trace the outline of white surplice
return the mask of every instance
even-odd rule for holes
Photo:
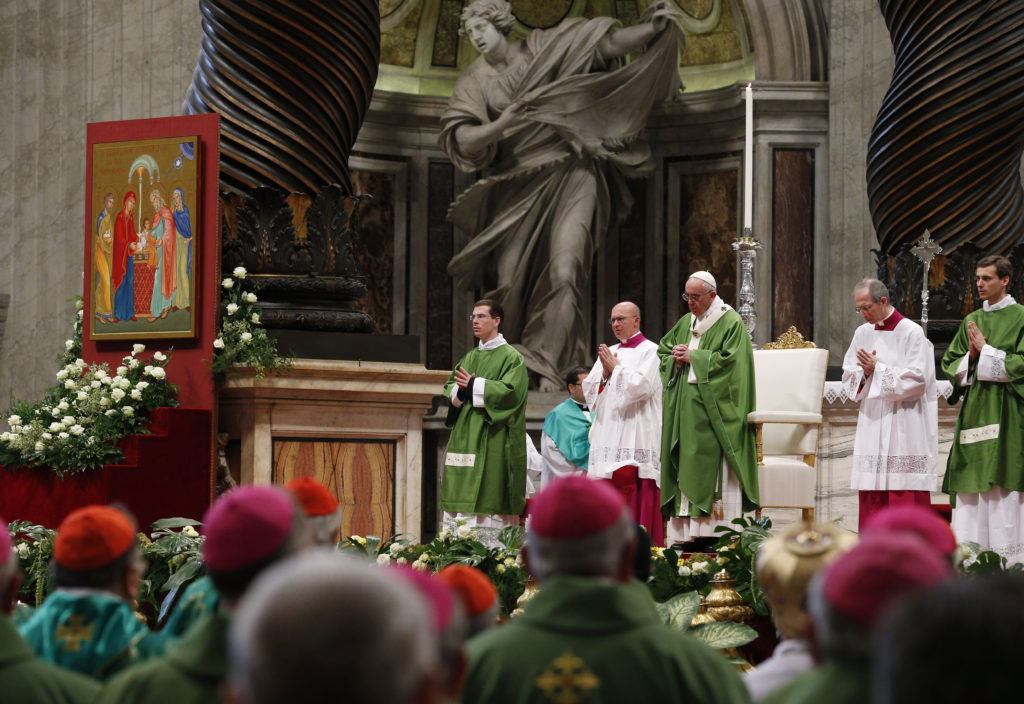
[[[607,381],[603,383],[603,366],[599,359],[582,383],[587,404],[594,416],[587,475],[593,479],[610,479],[615,470],[628,465],[637,465],[640,479],[654,480],[659,487],[661,478],[660,457],[662,421],[662,385],[659,370],[658,344],[646,339],[636,347],[623,349],[619,343],[609,348],[619,361]]]
[[[933,492],[937,490],[936,458],[938,453],[937,400],[933,344],[926,338],[920,326],[904,317],[891,331],[876,330],[874,324],[866,323],[857,328],[843,362],[843,383],[849,398],[860,402],[850,487],[858,490],[917,490]],[[872,375],[866,378],[857,363],[857,349],[873,350],[878,360]]]

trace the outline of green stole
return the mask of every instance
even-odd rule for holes
[[[690,516],[710,515],[713,501],[721,497],[723,456],[743,488],[743,510],[753,510],[759,501],[755,432],[747,420],[747,414],[755,409],[755,387],[752,349],[749,337],[741,318],[734,310],[729,310],[702,335],[698,349],[691,352],[691,365],[683,364],[676,373],[671,351],[676,344],[690,344],[692,313],[686,314],[659,342],[660,371],[664,388],[663,408],[661,504],[663,514],[679,516],[681,496],[685,496],[691,504]],[[686,382],[692,365],[697,381],[696,385]]]
[[[483,407],[473,406],[470,397],[460,407],[450,406],[445,423],[452,430],[445,460],[439,507],[443,511],[488,514],[521,514],[525,507],[526,463],[526,445],[525,414],[528,381],[526,368],[521,354],[507,343],[490,350],[475,348],[463,357],[456,366],[486,380]],[[450,400],[455,381],[453,371],[444,387],[444,395]]]
[[[994,486],[1013,491],[1024,491],[1024,445],[1021,432],[1024,427],[1024,306],[1013,304],[995,311],[975,310],[965,318],[943,357],[942,366],[954,389],[950,404],[963,395],[942,489],[950,494],[951,504],[955,505],[955,493],[980,493],[988,491]],[[1009,382],[980,381],[976,378],[966,387],[958,386],[955,370],[970,348],[967,327],[969,321],[975,322],[989,345],[1006,352],[1005,367]],[[970,362],[970,375],[976,376],[976,362]]]

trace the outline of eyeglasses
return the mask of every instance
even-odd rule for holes
[[[630,320],[637,316],[618,316],[609,319],[609,324],[612,325]]]
[[[874,308],[877,304],[875,302],[862,306],[855,307],[855,312],[860,315],[862,312],[869,311]]]
[[[688,294],[684,293],[680,296],[683,302],[688,302],[692,299],[693,300],[698,301],[707,296],[707,293],[701,294]]]
[[[492,318],[492,316],[484,314],[477,314],[468,316],[469,321],[472,322],[479,320],[486,320]]]

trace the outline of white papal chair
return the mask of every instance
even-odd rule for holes
[[[760,507],[756,514],[760,516],[761,508],[801,508],[804,521],[813,521],[817,473],[815,467],[818,435],[822,419],[821,411],[828,356],[828,352],[805,340],[793,326],[776,341],[765,345],[763,349],[754,351],[756,394],[756,410],[748,415],[748,421],[756,426]]]

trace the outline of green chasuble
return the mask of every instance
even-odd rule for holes
[[[176,638],[180,637],[195,623],[203,620],[217,611],[219,600],[219,596],[208,574],[189,583],[176,603],[161,632],[167,637]]]
[[[451,431],[445,462],[439,506],[443,511],[484,514],[521,514],[525,507],[526,463],[526,445],[525,414],[528,378],[522,355],[507,343],[490,350],[473,349],[455,365],[485,380],[483,406],[474,406],[470,395],[460,408],[450,405],[445,424]],[[445,397],[450,400],[451,390],[456,386],[453,372],[444,388]]]
[[[69,671],[41,661],[20,635],[7,617],[0,614],[0,703],[5,704],[89,704],[99,688],[98,683],[83,675]]]
[[[723,455],[743,488],[743,510],[753,510],[759,501],[755,429],[747,420],[747,415],[755,409],[755,386],[752,348],[748,333],[739,315],[731,308],[701,336],[698,349],[691,351],[691,366],[684,363],[675,374],[671,349],[678,344],[690,344],[692,312],[686,315],[661,339],[658,350],[663,387],[662,478],[661,483],[662,513],[672,516],[680,515],[680,497],[685,496],[690,502],[690,517],[710,516],[713,501],[721,496]],[[697,380],[696,385],[686,381],[692,364]]]
[[[868,704],[872,701],[871,692],[870,674],[867,667],[859,667],[831,662],[820,665],[787,685],[771,693],[763,700],[764,704]]]
[[[228,673],[227,638],[229,618],[225,613],[217,613],[197,623],[177,645],[171,647],[165,657],[153,659],[128,669],[108,681],[93,704],[118,704],[129,702],[136,704],[214,704],[222,702],[220,689]]]
[[[576,702],[588,704],[656,703],[723,704],[749,702],[747,691],[735,668],[723,657],[689,635],[663,624],[647,588],[637,580],[630,584],[561,574],[543,582],[537,595],[526,604],[524,613],[504,625],[488,630],[466,643],[469,666],[461,701],[465,704],[549,704],[553,702]]]
[[[996,311],[975,310],[966,317],[943,357],[942,368],[954,387],[953,403],[959,395],[963,395],[942,489],[950,495],[951,503],[955,505],[955,493],[983,493],[996,486],[1013,491],[1024,491],[1024,305],[1013,304]],[[977,380],[976,362],[971,363],[969,374],[973,380],[968,387],[959,386],[956,377],[957,366],[969,350],[968,321],[974,321],[990,346],[1005,352],[1005,372],[1009,379],[1009,383]]]
[[[101,591],[80,589],[72,590],[59,589],[51,594],[20,629],[21,634],[39,656],[45,661],[103,680],[137,661],[163,653],[165,640],[162,634],[150,631],[145,623],[138,620],[130,606],[116,595]]]

